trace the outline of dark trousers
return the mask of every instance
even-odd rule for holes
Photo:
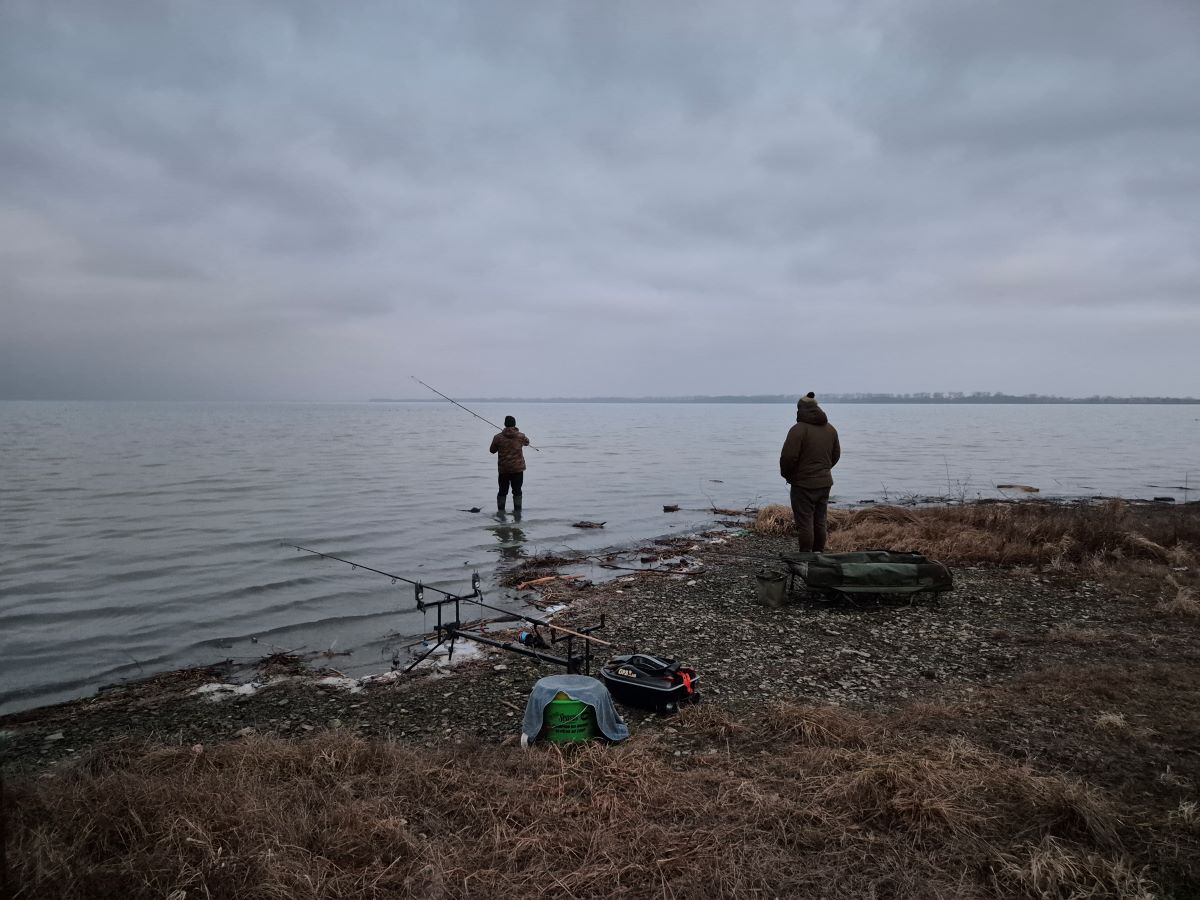
[[[513,497],[514,507],[520,508],[522,500],[522,491],[524,472],[498,474],[498,489],[497,500],[498,508],[502,509],[511,486]]]
[[[827,538],[827,510],[831,487],[811,488],[792,485],[790,491],[791,504],[798,537],[799,552],[820,552],[824,550]]]

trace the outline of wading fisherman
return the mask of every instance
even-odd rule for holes
[[[526,465],[523,454],[523,447],[530,445],[530,440],[516,428],[516,419],[509,414],[504,421],[505,428],[493,437],[490,447],[490,453],[498,455],[498,485],[497,504],[498,512],[504,513],[506,500],[510,485],[513,493],[513,515],[519,515],[522,509],[522,494],[523,478]]]
[[[823,552],[827,537],[827,506],[833,481],[831,470],[839,462],[841,451],[838,433],[816,401],[814,393],[810,391],[797,402],[796,424],[788,431],[780,456],[780,473],[790,486],[790,496],[800,552]]]

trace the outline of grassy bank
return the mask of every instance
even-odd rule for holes
[[[632,575],[586,592],[575,614],[584,623],[603,610],[614,620],[607,638],[622,646],[670,649],[697,663],[706,678],[706,701],[674,718],[632,717],[633,737],[623,745],[519,751],[511,706],[545,670],[506,659],[504,672],[487,663],[461,676],[321,703],[337,728],[268,734],[293,694],[248,698],[220,716],[191,699],[158,710],[153,739],[103,742],[72,764],[8,780],[4,804],[9,868],[16,896],[79,898],[609,897],[1188,898],[1200,896],[1200,620],[1194,615],[1200,509],[1113,505],[1066,507],[1038,504],[835,512],[830,549],[918,549],[955,566],[957,590],[936,603],[818,608],[800,603],[768,612],[748,605],[754,569],[789,544],[789,517],[770,507],[756,519],[757,535],[703,550],[703,576]],[[69,735],[86,706],[0,725]],[[135,708],[109,710],[132,721],[150,700],[139,693]]]
[[[945,740],[843,710],[774,706],[762,721],[739,721],[711,708],[691,714],[692,737],[714,748],[683,763],[656,746],[589,747],[578,753],[501,751],[489,748],[426,751],[332,734],[299,742],[258,739],[206,748],[112,748],[92,758],[80,773],[21,788],[13,804],[21,884],[37,885],[41,896],[105,898],[149,897],[636,896],[855,896],[943,897],[1002,896],[1151,896],[1136,863],[1120,847],[1121,813],[1100,792],[1069,776],[1050,776],[960,740]]]
[[[979,563],[1050,566],[1112,564],[1130,561],[1141,569],[1139,561],[1194,567],[1200,540],[1200,504],[1178,507],[1129,503],[1116,499],[1095,503],[1062,504],[1039,502],[967,504],[929,507],[872,506],[850,510],[831,509],[829,551],[845,551],[877,546],[892,549],[917,549],[929,556],[952,563]],[[793,530],[790,508],[775,504],[760,511],[753,527],[761,534],[791,534]]]
[[[987,564],[1025,568],[1041,572],[1099,577],[1111,586],[1158,580],[1168,592],[1160,611],[1199,616],[1196,581],[1200,539],[1200,504],[1177,507],[1128,503],[1115,499],[1097,503],[1058,504],[1034,502],[954,505],[923,508],[886,506],[830,511],[828,551],[834,552],[873,548],[915,550],[950,564]],[[765,535],[789,535],[794,533],[790,508],[775,504],[760,511],[752,526],[756,532]]]

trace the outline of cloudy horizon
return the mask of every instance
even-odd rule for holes
[[[946,391],[1133,396],[1200,396],[1200,4],[1182,0],[981,3],[970,0],[827,0],[820,2],[503,3],[59,2],[0,2],[0,399],[356,399],[422,396],[413,374],[459,397],[664,396]]]

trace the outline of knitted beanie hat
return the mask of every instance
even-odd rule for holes
[[[797,405],[797,409],[814,408],[818,406],[814,393],[810,391],[798,400]]]
[[[516,427],[516,421],[513,416],[510,415],[505,417],[504,423],[505,427]]]

